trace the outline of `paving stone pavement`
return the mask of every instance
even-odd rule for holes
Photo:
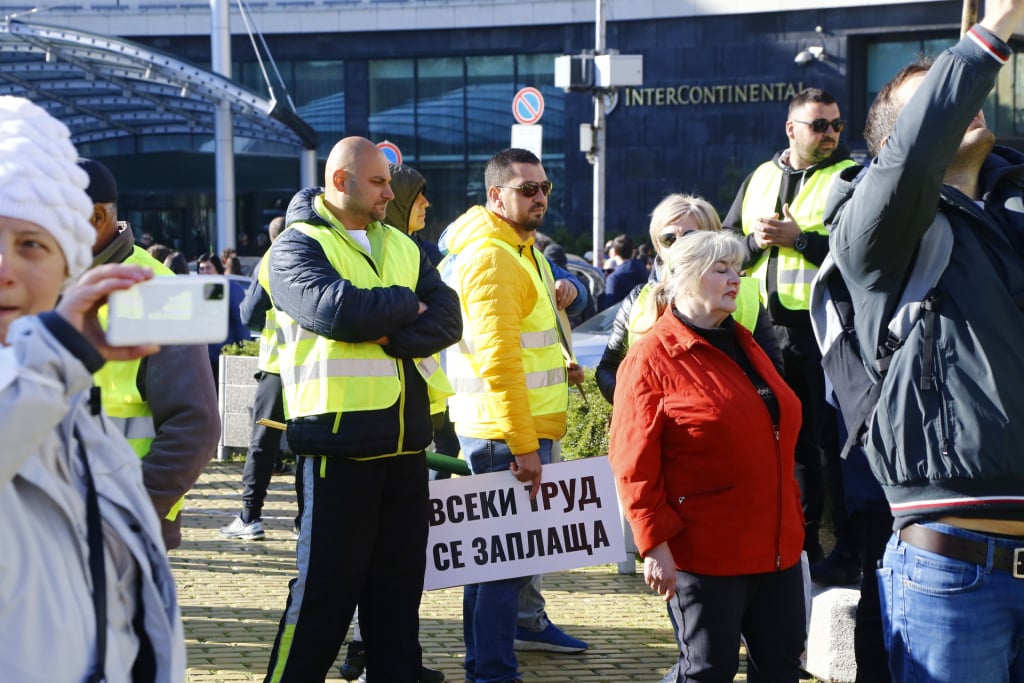
[[[265,541],[241,541],[220,538],[218,529],[240,510],[242,462],[213,462],[185,501],[183,544],[169,556],[179,590],[188,650],[188,683],[262,681],[286,597],[288,581],[295,576],[294,544],[290,533],[295,512],[294,479],[289,475],[273,478],[264,509]],[[643,584],[640,564],[636,576],[619,575],[612,564],[546,575],[544,590],[551,618],[567,632],[590,643],[589,650],[581,654],[519,653],[519,661],[526,683],[561,683],[584,681],[607,683],[657,682],[675,662],[673,634],[662,600]],[[450,682],[463,683],[463,652],[461,628],[461,587],[425,592],[420,612],[424,664],[444,671]],[[746,681],[742,656],[737,681]],[[335,666],[327,680],[342,680]]]

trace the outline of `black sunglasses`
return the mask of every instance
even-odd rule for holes
[[[812,121],[794,120],[794,122],[805,124],[810,126],[815,133],[823,133],[827,131],[830,125],[837,134],[842,132],[848,123],[841,118],[837,118],[830,121],[824,118],[819,118]]]
[[[535,196],[539,190],[547,197],[553,188],[553,183],[549,181],[538,182],[528,181],[517,187],[513,186],[495,186],[504,189],[513,189],[518,191],[525,197],[529,198]]]
[[[658,241],[664,248],[669,248],[679,239],[697,231],[692,229],[684,232],[680,235],[673,232],[668,232],[663,234],[658,237]]]

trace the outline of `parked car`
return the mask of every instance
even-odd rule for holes
[[[605,279],[603,271],[576,254],[566,254],[567,262],[567,269],[587,286],[592,299],[597,300],[604,293],[605,285]]]
[[[597,366],[607,345],[615,317],[621,305],[619,302],[597,314],[573,329],[571,334],[573,351],[578,363],[584,367],[593,368]]]

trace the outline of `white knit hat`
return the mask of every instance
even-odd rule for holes
[[[70,277],[76,278],[89,267],[92,259],[92,247],[97,233],[89,221],[94,206],[85,191],[89,181],[88,174],[77,165],[78,154],[70,139],[70,132],[64,124],[27,99],[0,95],[0,215],[33,223],[48,231],[55,238],[63,252]]]

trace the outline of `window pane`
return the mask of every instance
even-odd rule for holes
[[[370,137],[375,143],[387,140],[395,143],[402,152],[404,162],[414,165],[417,157],[415,119],[415,65],[413,59],[395,60],[374,60],[369,63],[369,125]]]
[[[461,160],[464,156],[466,136],[466,95],[464,87],[463,57],[420,59],[417,65],[417,101],[416,122],[420,154],[446,160]]]
[[[326,156],[336,141],[344,136],[345,112],[344,63],[340,60],[315,60],[294,62],[294,82],[286,83],[293,102],[299,114],[319,135],[318,155]]]
[[[514,121],[511,110],[513,97],[515,93],[515,60],[511,55],[503,56],[467,58],[467,92],[466,113],[469,124],[468,150],[471,157],[486,159],[509,145],[511,126]]]

